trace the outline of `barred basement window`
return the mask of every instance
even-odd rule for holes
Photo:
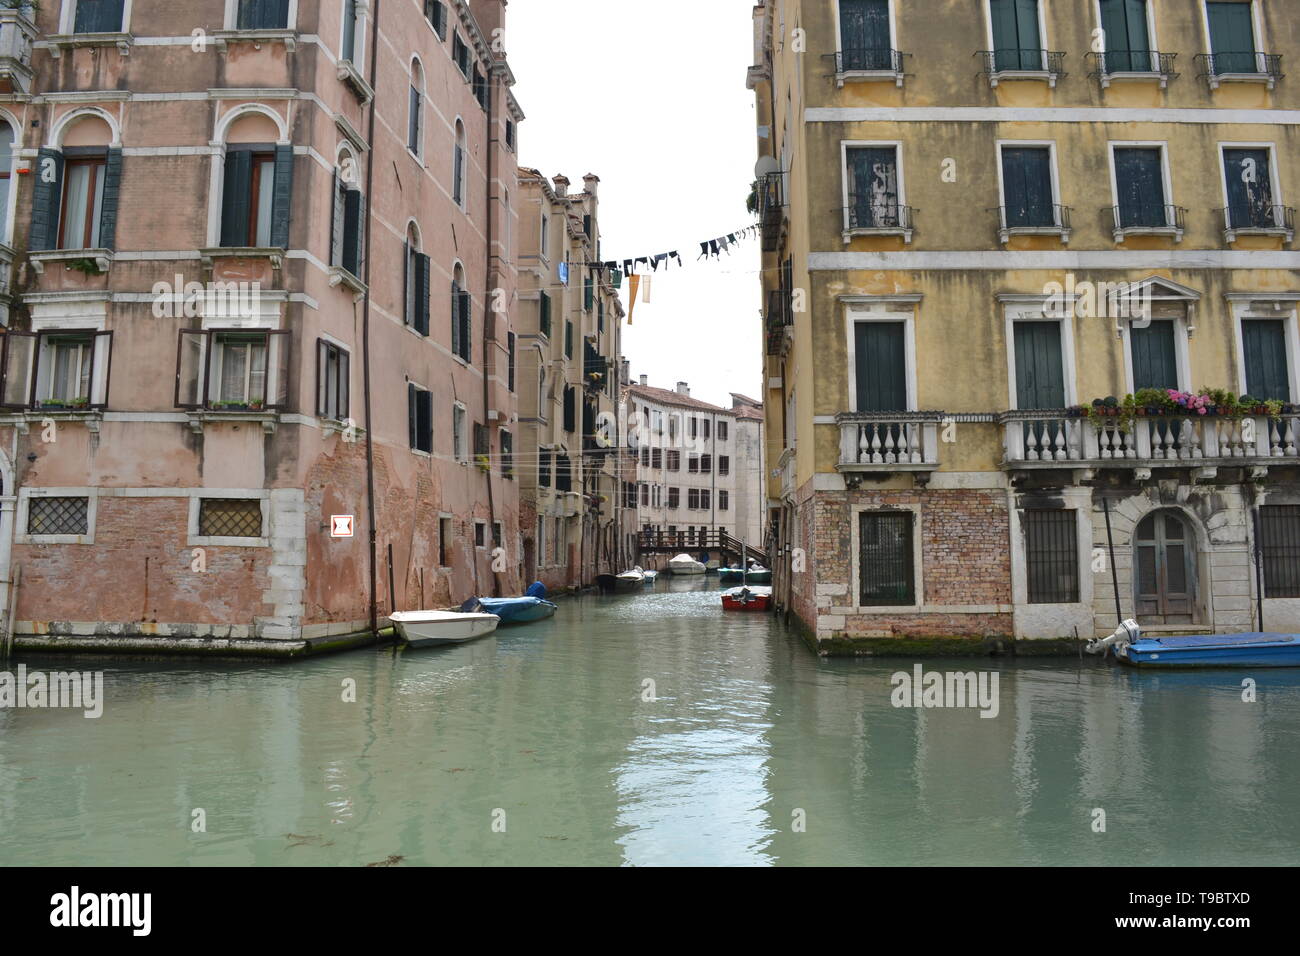
[[[206,498],[201,500],[199,520],[199,535],[206,537],[239,537],[262,538],[262,512],[260,499],[224,499]]]
[[[859,515],[859,602],[861,606],[906,606],[916,604],[913,556],[913,516],[911,512],[864,512]]]
[[[89,499],[85,497],[31,497],[29,501],[28,524],[27,533],[33,535],[88,535],[88,507]]]
[[[1269,598],[1300,597],[1300,506],[1265,506],[1260,509],[1260,532],[1263,555],[1265,596]]]
[[[1029,602],[1035,604],[1077,603],[1079,599],[1079,577],[1077,539],[1077,515],[1075,510],[1025,510],[1024,521]]]

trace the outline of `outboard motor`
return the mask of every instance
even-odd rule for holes
[[[541,599],[545,599],[548,593],[546,588],[542,582],[538,581],[531,585],[526,592],[526,596]]]
[[[1091,654],[1103,654],[1112,649],[1117,652],[1139,640],[1141,636],[1140,627],[1134,619],[1125,619],[1112,635],[1103,639],[1093,639],[1086,645],[1086,651]]]
[[[460,608],[460,613],[482,613],[485,609],[479,598],[474,597],[463,603]]]

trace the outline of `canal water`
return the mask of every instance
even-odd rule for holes
[[[158,664],[60,658],[25,659],[28,668],[105,670],[105,710],[98,721],[67,710],[0,710],[0,864],[193,865],[658,864],[1296,864],[1300,852],[1300,673],[1284,671],[1149,674],[1088,662],[925,661],[926,670],[995,670],[999,679],[998,716],[984,719],[979,710],[894,708],[890,675],[912,668],[909,661],[820,660],[769,615],[722,614],[714,579],[666,580],[642,594],[565,600],[553,621],[500,632],[473,645],[430,651],[369,650],[289,665]],[[1255,702],[1243,701],[1243,678],[1257,681]],[[199,809],[207,832],[192,830]]]

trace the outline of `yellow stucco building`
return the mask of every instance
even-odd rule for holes
[[[769,0],[754,7],[754,67],[759,161],[754,201],[763,226],[768,489],[778,601],[801,619],[823,649],[853,649],[907,637],[1052,639],[1110,632],[1118,612],[1151,631],[1214,632],[1300,626],[1300,473],[1297,469],[1300,258],[1293,250],[1293,192],[1300,191],[1299,88],[1284,69],[1300,58],[1300,23],[1283,0]]]

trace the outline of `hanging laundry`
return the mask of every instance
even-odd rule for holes
[[[619,269],[615,268],[610,272],[612,286],[615,291],[621,289],[623,280],[623,274]]]
[[[668,254],[670,259],[675,259],[678,263],[679,267],[684,268],[684,262],[679,255],[678,251],[674,251]]]
[[[651,300],[651,287],[652,277],[650,276],[643,277],[642,290],[642,301],[649,304]]]
[[[630,290],[628,314],[628,326],[632,324],[634,310],[637,300],[639,284],[641,280],[640,276],[634,274],[629,276],[629,284]]]

